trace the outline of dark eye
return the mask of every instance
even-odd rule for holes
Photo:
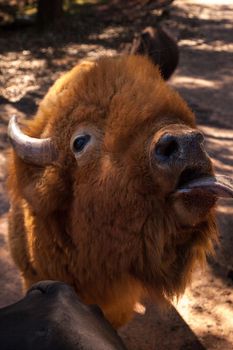
[[[73,142],[73,151],[76,152],[81,152],[89,141],[90,141],[91,136],[87,134],[88,135],[83,135],[76,138],[75,139]]]

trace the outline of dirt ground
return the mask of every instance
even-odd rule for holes
[[[7,212],[9,208],[5,185],[7,173],[6,168],[7,141],[6,130],[9,117],[14,113],[20,116],[30,118],[34,113],[41,98],[55,79],[72,66],[80,59],[86,57],[94,57],[104,54],[113,55],[131,41],[135,33],[148,25],[155,25],[158,21],[159,11],[130,5],[109,10],[106,6],[99,6],[95,12],[92,7],[83,7],[69,23],[67,30],[63,29],[41,35],[31,28],[14,31],[0,30],[0,207],[0,307],[19,299],[22,293],[19,275],[11,260],[7,245]],[[170,16],[166,15],[162,21],[163,25],[170,30],[179,41],[180,53],[179,67],[169,83],[179,91],[196,113],[199,126],[206,136],[206,144],[218,173],[233,176],[233,15],[233,1],[221,0],[176,0],[170,11]],[[207,268],[203,271],[197,270],[194,274],[193,282],[179,302],[174,304],[166,314],[161,315],[154,305],[148,304],[140,308],[134,320],[119,332],[130,350],[197,350],[201,349],[212,350],[222,349],[227,350],[233,349],[233,201],[220,201],[218,209],[218,217],[220,232],[220,243],[214,258],[209,259]]]

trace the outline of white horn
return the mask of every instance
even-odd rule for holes
[[[26,162],[37,165],[42,166],[50,164],[58,158],[58,153],[53,144],[51,138],[40,139],[34,138],[24,134],[21,130],[17,122],[17,116],[12,116],[9,122],[8,129],[8,135],[11,143],[14,149],[18,156]]]

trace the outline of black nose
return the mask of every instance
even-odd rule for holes
[[[193,131],[193,132],[177,135],[173,135],[169,133],[164,134],[159,140],[155,147],[155,156],[156,160],[163,163],[167,163],[171,161],[174,161],[178,159],[186,159],[190,156],[196,155],[202,151],[200,145],[203,143],[204,139],[203,135],[199,132]]]

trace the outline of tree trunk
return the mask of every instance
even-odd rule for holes
[[[38,4],[37,21],[39,28],[43,29],[56,24],[60,21],[63,16],[63,0],[38,0]]]

